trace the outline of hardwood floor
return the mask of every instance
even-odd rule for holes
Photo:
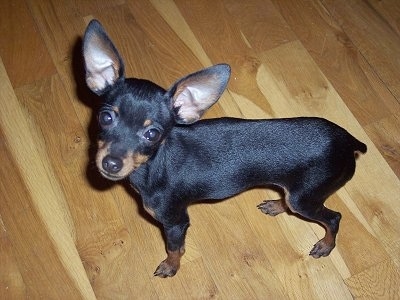
[[[254,299],[400,299],[400,27],[400,2],[396,0],[225,0],[221,1],[145,0],[70,1],[62,0],[14,0],[0,2],[0,235],[0,299],[189,299],[193,298]],[[316,260],[308,256],[308,252],[324,232],[321,227],[286,214],[272,218],[261,214],[255,207],[264,199],[278,197],[272,190],[255,189],[218,204],[199,204],[190,207],[191,224],[187,239],[187,250],[177,276],[167,279],[153,277],[153,271],[166,254],[160,228],[143,209],[140,198],[134,196],[127,184],[113,184],[101,178],[93,162],[97,126],[94,111],[97,99],[85,86],[81,54],[81,38],[87,23],[93,18],[100,19],[124,58],[127,75],[150,79],[165,87],[187,73],[218,62],[230,63],[232,75],[227,91],[205,117],[231,116],[249,118],[264,118],[298,116],[321,116],[338,123],[368,145],[368,153],[359,158],[355,177],[327,201],[327,206],[341,212],[343,216],[336,247],[329,257]]]

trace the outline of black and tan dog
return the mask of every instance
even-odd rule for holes
[[[324,207],[324,201],[351,179],[355,171],[355,152],[366,153],[366,145],[359,141],[342,128],[324,119],[318,118],[302,118],[259,120],[248,120],[232,118],[219,118],[199,121],[203,113],[218,100],[225,89],[230,76],[230,67],[225,64],[216,65],[183,77],[166,90],[150,81],[132,78],[125,78],[123,61],[113,44],[98,21],[94,20],[88,25],[83,42],[83,52],[85,64],[87,86],[102,98],[103,104],[98,114],[98,119],[101,129],[96,163],[102,175],[112,181],[128,178],[133,187],[140,193],[145,209],[162,224],[165,231],[168,257],[156,268],[155,275],[162,277],[173,276],[177,272],[184,249],[185,234],[189,224],[188,205],[199,200],[218,200],[230,197],[253,187],[272,185],[281,189],[285,199],[265,201],[257,207],[264,213],[274,216],[287,210],[319,223],[326,228],[325,237],[316,243],[309,254],[316,258],[328,255],[335,246],[335,238],[338,231],[341,214]]]

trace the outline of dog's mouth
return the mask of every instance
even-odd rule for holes
[[[113,181],[118,181],[123,179],[130,174],[126,175],[116,175],[109,173],[104,170],[100,168],[99,167],[99,171],[102,176],[107,179]]]
[[[135,153],[129,150],[123,157],[115,156],[110,153],[110,144],[100,143],[99,141],[99,149],[96,156],[96,164],[102,176],[110,180],[115,181],[121,180],[125,178],[147,161],[149,157],[139,153]]]

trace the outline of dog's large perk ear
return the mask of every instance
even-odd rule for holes
[[[218,64],[191,74],[179,80],[168,90],[169,96],[172,100],[172,104],[175,115],[176,122],[182,124],[190,124],[199,120],[205,111],[213,105],[220,97],[226,88],[230,75],[230,66],[226,64]]]
[[[98,95],[102,94],[119,79],[124,77],[124,67],[123,62],[117,50],[107,35],[101,24],[96,20],[92,20],[88,25],[85,32],[83,40],[83,54],[86,72],[86,82],[89,88]]]

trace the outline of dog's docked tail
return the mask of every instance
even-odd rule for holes
[[[367,145],[363,143],[355,138],[354,139],[353,147],[354,149],[356,159],[360,154],[365,154],[367,151]]]

